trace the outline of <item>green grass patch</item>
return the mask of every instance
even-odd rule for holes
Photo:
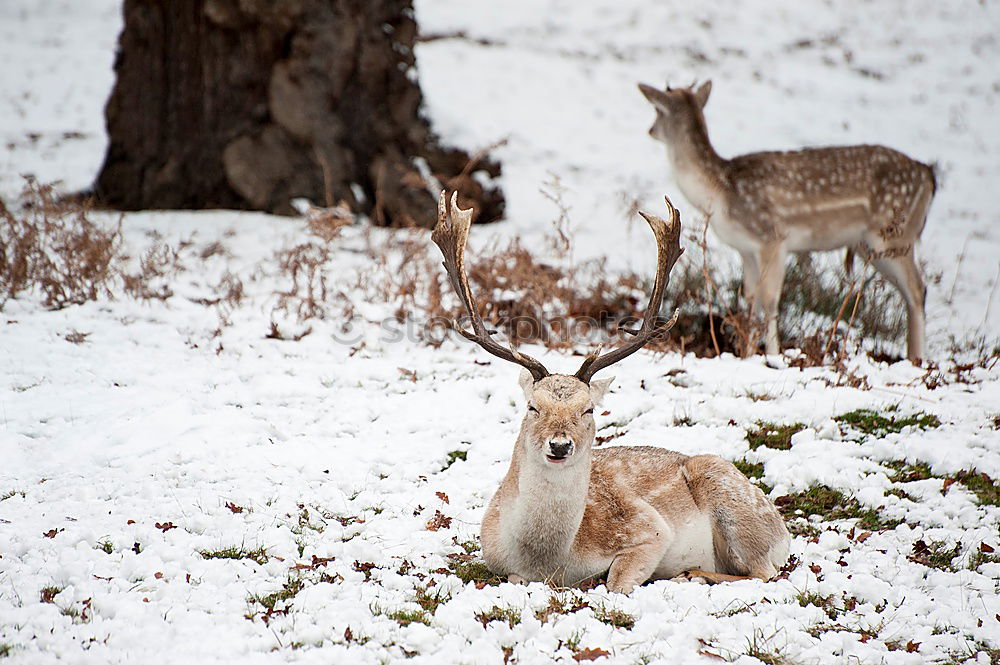
[[[746,438],[751,450],[755,450],[763,446],[768,448],[780,450],[789,450],[791,446],[791,439],[794,434],[804,429],[806,425],[799,423],[784,425],[758,421],[755,428],[747,431]]]
[[[764,469],[763,463],[751,463],[744,459],[733,461],[734,466],[744,475],[749,479],[761,479],[763,475]]]
[[[478,553],[481,549],[481,547],[477,539],[473,538],[464,541],[460,541],[454,536],[452,542],[463,549],[465,553],[470,555]]]
[[[746,648],[742,653],[755,658],[765,665],[785,665],[790,662],[784,654],[779,650],[771,646],[768,639],[764,637],[763,632],[756,628],[752,635],[746,638]]]
[[[448,453],[446,461],[441,470],[441,471],[445,471],[458,461],[466,461],[467,457],[467,450],[455,450]]]
[[[472,555],[449,555],[448,569],[466,584],[470,582],[492,586],[498,585],[507,579],[497,575],[489,570],[485,563],[472,557]]]
[[[631,630],[634,626],[637,620],[635,616],[616,608],[610,608],[603,605],[599,605],[592,608],[595,618],[600,621],[613,627]]]
[[[251,596],[250,601],[258,603],[266,609],[270,611],[274,611],[277,603],[290,600],[296,596],[305,586],[301,578],[290,576],[286,582],[280,590],[264,596]]]
[[[431,616],[423,610],[409,610],[401,609],[393,611],[386,612],[385,616],[396,621],[400,625],[405,627],[413,623],[421,623],[429,626],[431,621]]]
[[[743,458],[732,462],[735,467],[745,476],[756,484],[766,494],[770,494],[772,488],[761,480],[764,473],[764,463],[752,463]]]
[[[996,553],[992,548],[988,551],[983,546],[975,550],[970,556],[967,568],[970,570],[978,570],[981,565],[993,563],[1000,563],[1000,553]]]
[[[882,465],[892,470],[889,480],[895,483],[902,483],[928,479],[934,477],[928,465],[922,462],[910,463],[903,460],[894,460],[887,462],[882,462]]]
[[[268,556],[264,547],[252,549],[247,549],[242,545],[238,547],[235,546],[218,550],[200,550],[199,553],[204,559],[246,559],[251,560],[260,565],[265,564],[268,560]]]
[[[1000,487],[996,481],[986,474],[974,470],[960,471],[952,477],[977,496],[977,501],[979,505],[985,505],[1000,506]]]
[[[485,628],[488,624],[494,621],[503,621],[511,628],[520,623],[521,619],[521,613],[517,610],[511,607],[502,607],[495,605],[489,610],[480,612],[475,614],[476,619],[480,621]]]
[[[535,616],[538,621],[545,623],[554,615],[563,615],[577,612],[588,607],[589,603],[582,598],[571,592],[563,593],[558,592],[551,594],[547,606],[535,612]]]
[[[97,548],[107,554],[111,554],[114,550],[114,546],[112,542],[108,540],[105,540],[98,543]]]
[[[23,499],[26,495],[24,491],[12,490],[0,495],[0,501],[4,501],[19,495],[20,495]]]
[[[917,499],[916,499],[905,491],[897,488],[886,490],[886,494],[902,499],[908,500],[913,502],[917,502]]]
[[[807,591],[803,591],[796,598],[800,607],[814,606],[824,611],[829,618],[835,621],[840,615],[840,611],[836,604],[832,595],[824,596],[816,592]]]
[[[928,543],[922,540],[918,540],[913,544],[912,553],[907,559],[925,566],[953,572],[958,569],[953,564],[954,559],[959,556],[961,549],[961,543],[951,545],[942,541],[932,541]]]
[[[902,520],[884,518],[875,509],[864,507],[856,500],[828,486],[817,486],[801,492],[780,497],[774,500],[780,512],[787,518],[801,515],[807,517],[815,515],[825,520],[855,519],[858,526],[867,530],[878,531],[893,529],[900,524]]]
[[[923,412],[918,412],[905,416],[895,413],[899,407],[893,407],[885,408],[886,415],[873,409],[859,409],[834,417],[835,421],[867,436],[882,437],[890,433],[897,433],[908,427],[915,427],[923,430],[936,428],[941,425],[941,421],[934,415]]]
[[[9,657],[12,653],[14,648],[11,644],[3,642],[5,643],[0,643],[0,658],[4,658]]]
[[[40,589],[39,594],[39,600],[43,603],[54,603],[54,598],[65,588],[60,586],[50,585]]]
[[[952,484],[958,483],[974,494],[978,505],[983,506],[987,505],[996,506],[1000,505],[1000,484],[988,475],[975,469],[963,470],[947,476],[937,476],[932,473],[930,467],[924,462],[909,463],[903,460],[895,460],[881,463],[893,471],[888,480],[895,483],[903,483],[934,478],[942,480],[942,488],[945,492]]]
[[[441,589],[437,589],[432,593],[430,588],[416,587],[416,596],[415,601],[425,611],[433,615],[439,606],[447,602],[451,598],[450,594]]]

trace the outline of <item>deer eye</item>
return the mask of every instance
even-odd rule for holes
[[[538,409],[536,407],[529,405],[527,406],[529,412],[537,414],[538,413]]]
[[[585,411],[583,415],[587,415],[595,413],[594,412],[594,408],[592,407]]]

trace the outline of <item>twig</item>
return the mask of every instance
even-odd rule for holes
[[[833,323],[831,327],[827,343],[824,348],[822,355],[823,358],[825,358],[832,344],[834,337],[836,331],[843,314],[846,308],[847,303],[854,294],[854,292],[856,285],[856,278],[852,275],[850,289],[848,293],[844,298]]]
[[[702,234],[701,247],[703,257],[702,266],[702,271],[705,282],[705,286],[707,294],[709,329],[715,355],[718,358],[721,354],[715,332],[713,309],[712,305],[713,299],[711,291],[714,286],[708,271],[707,258],[707,234],[710,216],[706,216]]]
[[[971,234],[969,234],[964,242],[962,250],[958,258],[955,276],[953,283],[946,301],[948,304],[952,304],[955,292],[960,275],[960,272],[966,256],[968,246],[971,239]]]
[[[865,284],[867,284],[867,280],[859,286],[848,324],[845,336],[849,335],[852,328],[859,305],[861,296],[863,292]],[[867,270],[871,262],[871,256],[869,255],[866,259],[864,269]],[[859,340],[859,349],[862,340]]]
[[[478,151],[470,158],[458,177],[463,178],[469,175],[474,169],[477,164],[489,153],[498,148],[506,146],[509,141],[509,136],[501,139],[493,143]]]
[[[998,263],[998,268],[997,275],[995,279],[988,299],[983,321],[982,326],[985,329],[988,322],[991,309],[994,297],[1000,284],[1000,263]]]

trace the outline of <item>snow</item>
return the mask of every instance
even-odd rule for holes
[[[629,432],[616,440],[762,463],[772,498],[824,483],[903,524],[865,537],[848,522],[818,523],[818,538],[794,537],[791,553],[801,562],[784,580],[707,585],[659,581],[625,596],[602,589],[555,592],[540,584],[476,587],[442,571],[477,533],[484,508],[503,474],[524,407],[516,370],[455,339],[437,348],[388,335],[389,304],[357,302],[359,318],[345,331],[336,320],[310,320],[311,333],[296,342],[265,338],[281,279],[273,253],[307,239],[304,222],[258,214],[211,211],[128,214],[123,227],[127,245],[139,253],[156,230],[167,243],[193,242],[167,302],[142,303],[120,297],[48,312],[30,297],[6,303],[0,321],[0,553],[0,654],[13,662],[335,662],[500,663],[506,647],[519,663],[573,662],[575,649],[604,649],[603,663],[710,662],[709,652],[746,664],[754,646],[797,663],[902,663],[989,661],[985,648],[1000,649],[1000,564],[966,567],[981,543],[999,547],[1000,508],[980,505],[958,482],[943,492],[940,478],[906,483],[907,498],[890,494],[888,461],[924,462],[938,476],[972,468],[1000,478],[1000,366],[968,370],[969,381],[927,388],[921,368],[854,357],[849,369],[872,385],[870,391],[844,386],[831,368],[800,370],[781,362],[639,354],[618,365],[598,430]],[[930,276],[928,315],[931,355],[945,361],[951,339],[996,338],[1000,321],[997,282],[1000,81],[996,77],[1000,9],[996,4],[759,2],[655,3],[615,0],[483,3],[421,0],[416,11],[424,34],[464,33],[471,39],[440,39],[420,45],[417,58],[429,116],[445,140],[474,150],[508,137],[501,149],[509,220],[474,232],[475,247],[515,235],[537,245],[559,212],[539,189],[558,190],[569,211],[577,258],[607,255],[611,269],[652,266],[647,231],[624,214],[633,199],[656,213],[666,191],[680,206],[690,229],[701,223],[676,191],[662,148],[645,134],[653,114],[634,84],[713,79],[708,125],[720,154],[828,143],[880,142],[941,166],[942,179],[920,250]],[[1,5],[0,196],[13,202],[26,172],[71,190],[90,184],[104,155],[103,113],[121,18],[116,1],[10,0]],[[943,426],[865,438],[843,431],[832,418],[853,409],[890,407],[937,414]],[[788,450],[748,449],[744,433],[758,421],[807,424]],[[199,304],[227,270],[243,279],[248,296],[220,327],[220,309]],[[337,242],[344,290],[364,264],[365,230],[352,226]],[[954,571],[934,569],[908,559],[917,540],[960,545]],[[417,609],[415,587],[446,599],[427,621],[402,626],[389,613]],[[259,599],[298,579],[304,586],[266,619]],[[268,560],[205,559],[200,551],[265,549]],[[574,371],[581,358],[531,349],[552,370]],[[632,629],[615,628],[597,619],[601,609],[618,609],[636,617]],[[590,607],[538,619],[554,594],[568,605],[582,600]],[[517,624],[476,619],[495,606],[520,613]],[[837,618],[802,598],[832,596]],[[227,253],[199,260],[196,252],[216,241]],[[448,528],[426,529],[437,510],[453,520]],[[711,239],[718,260],[732,261],[731,252]],[[64,338],[74,330],[88,335],[79,345]]]

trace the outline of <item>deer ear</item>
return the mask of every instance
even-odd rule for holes
[[[652,86],[639,82],[638,87],[647,100],[658,107],[665,108],[666,98],[664,92]]]
[[[694,92],[695,97],[701,108],[704,108],[708,100],[712,87],[711,81],[709,80],[700,85]]]
[[[526,369],[522,368],[519,377],[519,383],[524,393],[526,400],[530,400],[532,396],[535,382],[534,378],[530,372]]]
[[[595,405],[600,404],[609,388],[615,379],[615,377],[611,377],[606,379],[592,380],[589,385],[590,388],[591,400]]]

